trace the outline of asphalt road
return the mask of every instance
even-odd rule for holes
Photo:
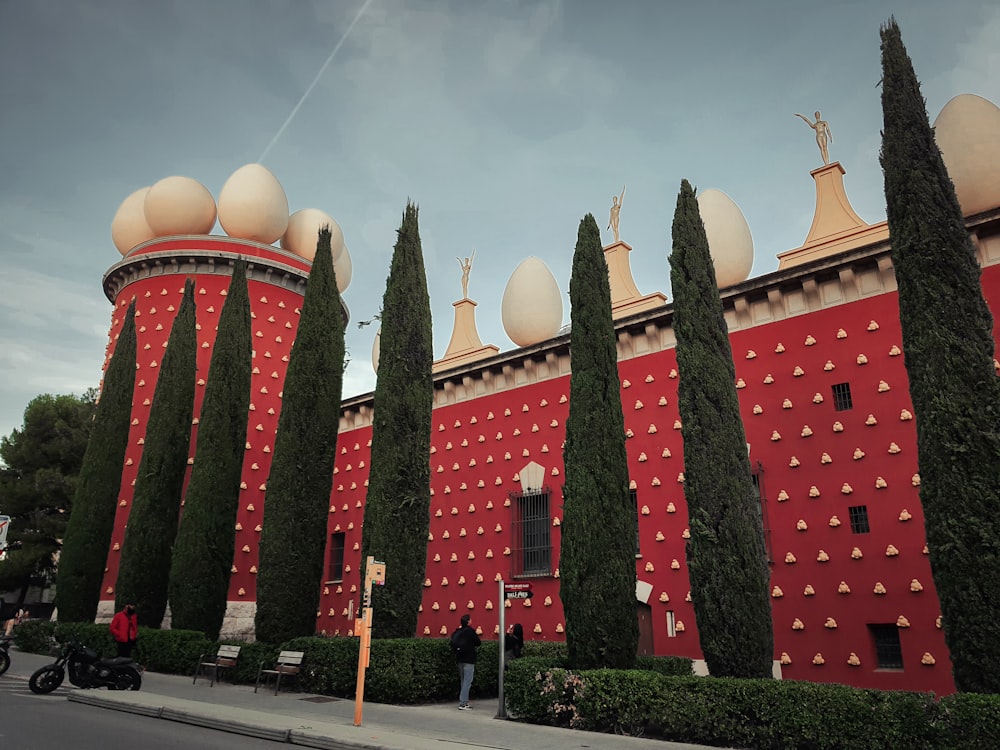
[[[221,750],[272,750],[289,747],[284,744],[180,723],[154,720],[146,717],[69,702],[65,699],[69,688],[63,686],[50,695],[40,696],[31,693],[26,681],[0,676],[0,748],[15,748],[23,750],[164,750],[177,748],[192,749],[209,748]]]

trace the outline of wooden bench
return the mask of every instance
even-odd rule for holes
[[[214,682],[219,679],[221,670],[235,670],[241,649],[241,646],[222,644],[214,658],[210,658],[211,654],[203,654],[199,657],[194,676],[193,684],[197,681],[198,677],[206,672],[211,672],[212,676],[210,686],[214,686]]]
[[[275,664],[274,668],[265,669],[265,661],[261,662],[258,670],[255,688],[255,694],[263,677],[266,685],[271,676],[275,677],[275,690],[273,694],[277,695],[283,677],[298,679],[304,655],[303,651],[289,651],[285,650],[280,652]]]

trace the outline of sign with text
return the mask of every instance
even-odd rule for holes
[[[529,599],[533,597],[532,584],[529,582],[523,582],[521,583],[508,583],[504,584],[504,594],[506,599]]]

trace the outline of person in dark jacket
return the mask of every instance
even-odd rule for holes
[[[472,708],[469,702],[469,692],[473,680],[477,653],[476,649],[480,646],[481,641],[478,635],[470,625],[471,616],[467,613],[461,617],[461,624],[453,633],[451,637],[451,648],[456,655],[461,683],[458,709],[467,710]]]
[[[131,657],[131,652],[137,640],[137,617],[134,604],[127,604],[122,610],[115,614],[110,625],[111,634],[117,645],[117,657]]]
[[[511,632],[507,633],[504,638],[505,661],[505,665],[511,661],[521,657],[524,644],[523,626],[518,622],[512,626]]]

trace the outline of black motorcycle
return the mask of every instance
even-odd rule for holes
[[[41,668],[34,673],[29,680],[29,687],[32,692],[39,694],[51,693],[61,685],[68,669],[70,683],[80,688],[93,688],[106,687],[111,690],[139,690],[141,686],[141,667],[130,658],[122,657],[103,659],[93,650],[81,644],[69,642],[63,648],[56,662]]]
[[[9,647],[12,639],[8,637],[0,637],[0,675],[2,675],[8,670],[10,663]]]

